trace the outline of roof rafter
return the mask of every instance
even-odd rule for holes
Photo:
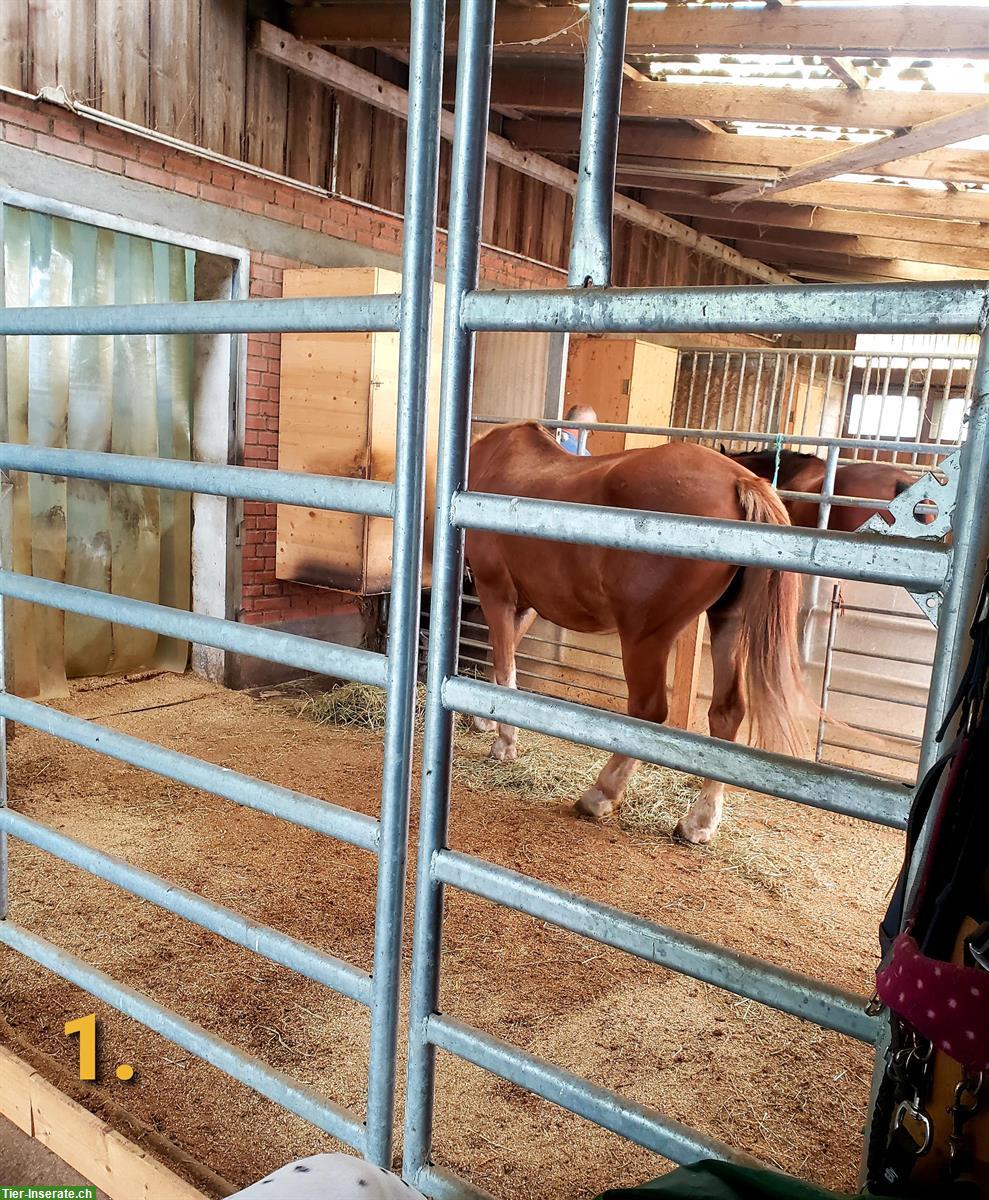
[[[932,241],[923,242],[863,234],[837,234],[827,232],[789,229],[766,225],[752,226],[735,222],[723,214],[722,219],[701,218],[696,221],[695,227],[722,240],[750,240],[757,235],[759,241],[796,249],[819,250],[865,258],[900,259],[975,270],[989,278],[989,249],[982,250]]]
[[[718,203],[730,204],[830,179],[840,174],[870,171],[921,154],[985,134],[989,131],[989,101],[984,100],[959,113],[924,123],[909,130],[870,142],[848,147],[836,153],[825,155],[788,172],[769,184],[747,184],[718,195]]]
[[[835,142],[812,138],[752,136],[721,132],[691,132],[667,126],[652,126],[642,123],[626,123],[620,128],[619,145],[622,166],[646,173],[655,158],[665,170],[681,161],[685,167],[701,163],[722,165],[715,174],[723,177],[756,178],[772,184],[778,172],[801,168],[854,152],[864,162],[860,169],[875,171],[877,166],[896,161],[892,173],[900,177],[989,183],[989,151],[939,149],[913,153],[910,135],[897,136],[866,143],[836,143],[843,149],[822,156],[823,147],[834,148]],[[515,145],[543,153],[576,154],[579,148],[579,122],[565,117],[506,124],[504,132]],[[989,101],[917,129],[918,133],[935,125],[951,138],[953,130],[976,127],[979,120],[989,126]],[[760,169],[731,172],[730,166]],[[853,172],[855,166],[841,166],[840,173]],[[936,142],[941,135],[932,130],[931,140]]]
[[[939,7],[935,21],[923,7],[912,5],[886,5],[843,7],[788,6],[776,11],[671,5],[662,11],[634,9],[629,14],[626,53],[639,54],[709,51],[814,55],[897,55],[977,57],[989,55],[989,23],[980,9],[963,5]],[[360,4],[326,4],[291,10],[292,29],[301,38],[329,45],[386,48],[409,44],[409,12],[406,5],[372,2]],[[533,8],[499,3],[496,14],[495,50],[583,55],[588,33],[586,12],[576,7]],[[447,20],[447,45],[454,46],[457,33],[456,19]]]
[[[729,214],[710,197],[671,188],[648,193],[648,206],[673,215],[706,218],[719,221],[730,219],[734,226],[755,225],[771,230],[774,238],[781,239],[784,230],[788,230],[886,238],[907,242],[969,248],[983,251],[989,257],[989,224],[923,217],[881,214],[822,207],[763,202],[752,202],[734,207]],[[985,202],[989,211],[989,194]]]
[[[884,214],[902,214],[914,217],[931,217],[942,220],[986,222],[989,191],[964,191],[956,193],[889,183],[831,181],[768,195],[765,204],[784,206],[797,205]],[[682,191],[712,199],[716,196],[717,185],[695,180],[664,180],[643,176],[626,179],[625,186]]]
[[[407,118],[408,91],[329,52],[313,46],[266,22],[259,22],[254,30],[253,47],[262,56],[401,118]],[[750,259],[687,226],[620,194],[615,194],[614,217],[648,229],[764,282],[779,284],[793,283],[792,278],[757,261]],[[577,174],[546,158],[517,149],[505,138],[489,133],[487,137],[487,155],[491,160],[573,195],[577,187]],[[450,112],[441,114],[441,135],[448,140],[452,139],[454,119]]]
[[[973,102],[972,94],[962,93],[874,91],[849,92],[843,88],[805,88],[739,84],[728,82],[678,84],[661,80],[625,78],[620,108],[623,117],[675,120],[689,118],[751,122],[820,125],[846,128],[897,129],[911,126],[963,109]],[[492,102],[508,104],[530,112],[579,113],[582,107],[582,73],[574,66],[550,66],[495,62],[492,84]],[[452,104],[455,85],[455,71],[445,72],[445,100]]]
[[[824,56],[823,61],[833,75],[842,82],[847,89],[854,91],[863,90],[867,83],[867,78],[857,69],[849,58],[838,56]]]
[[[779,245],[767,240],[739,241],[735,243],[742,252],[759,254],[788,269],[799,266],[818,266],[834,269],[860,270],[867,273],[891,279],[922,282],[932,282],[960,279],[983,280],[986,271],[970,270],[895,258],[861,258],[834,251]]]

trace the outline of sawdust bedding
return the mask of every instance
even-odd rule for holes
[[[448,896],[442,1010],[823,1185],[853,1189],[872,1064],[869,1048],[460,893]],[[670,841],[654,808],[602,826],[576,819],[568,799],[485,782],[484,738],[459,736],[450,844],[594,898],[863,993],[870,989],[877,923],[901,853],[899,834],[744,792],[731,797],[731,819],[714,851]],[[371,968],[374,860],[363,852],[36,733],[21,729],[11,749],[11,803],[20,811],[367,969]],[[360,1113],[366,1083],[367,1011],[336,995],[12,840],[12,918]],[[214,1194],[247,1185],[290,1159],[339,1147],[303,1122],[12,952],[0,949],[1,1038],[95,1111]],[[226,692],[191,676],[159,676],[78,686],[64,708],[129,733],[373,814],[377,811],[382,749],[379,730],[319,725],[293,700]],[[441,1055],[435,1159],[498,1195],[523,1200],[572,1200],[659,1174],[664,1161],[468,1065]],[[100,1084],[79,1085],[75,1045],[63,1036],[64,1021],[95,1009],[102,1022]],[[124,1061],[138,1068],[132,1084],[116,1082],[113,1068]]]

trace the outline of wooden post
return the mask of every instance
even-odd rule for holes
[[[703,643],[704,617],[702,613],[682,632],[675,645],[675,657],[672,692],[667,723],[675,728],[690,729],[694,704],[698,689],[701,654]]]

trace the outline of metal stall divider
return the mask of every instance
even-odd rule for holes
[[[38,823],[6,807],[6,770],[0,784],[0,916],[8,918],[6,836],[11,835],[371,1008],[367,1118],[349,1111],[7,918],[0,922],[0,940],[386,1167],[391,1167],[403,909],[407,852],[423,526],[426,390],[434,267],[444,8],[432,0],[412,0],[407,170],[401,296],[264,300],[79,308],[0,309],[0,335],[13,335],[389,331],[400,333],[395,483],[0,443],[0,469],[26,471],[393,517],[393,576],[387,653],[383,655],[0,570],[0,594],[384,688],[388,697],[380,820],[162,747],[10,694],[0,692],[0,716],[362,848],[379,858],[372,974]],[[0,764],[6,764],[5,722],[0,719]]]
[[[474,334],[479,331],[622,333],[657,332],[985,332],[987,284],[630,289],[607,287],[611,218],[599,205],[614,180],[587,175],[609,170],[614,156],[595,139],[612,136],[619,86],[597,36],[623,26],[626,0],[591,0],[580,175],[573,249],[579,264],[570,282],[600,281],[603,286],[557,291],[478,291],[478,260],[494,26],[494,0],[462,0],[460,15],[428,678],[412,977],[404,1164],[405,1177],[434,1198],[485,1194],[431,1160],[437,1050],[457,1056],[679,1163],[711,1157],[750,1161],[744,1153],[438,1011],[444,887],[451,886],[865,1042],[881,1043],[880,1023],[865,1012],[867,999],[590,900],[447,847],[454,713],[481,716],[902,829],[911,799],[910,789],[860,772],[810,763],[537,695],[520,693],[457,675],[464,532],[467,528],[879,582],[944,594],[923,757],[929,761],[945,704],[951,694],[989,543],[989,520],[982,510],[989,460],[989,362],[983,341],[956,505],[953,547],[901,537],[776,527],[470,493],[467,483]]]

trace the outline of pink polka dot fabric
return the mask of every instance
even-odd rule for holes
[[[877,993],[885,1005],[937,1048],[964,1066],[977,1070],[989,1070],[989,971],[942,962],[923,955],[909,933],[901,933],[895,941],[889,962],[877,975]]]

